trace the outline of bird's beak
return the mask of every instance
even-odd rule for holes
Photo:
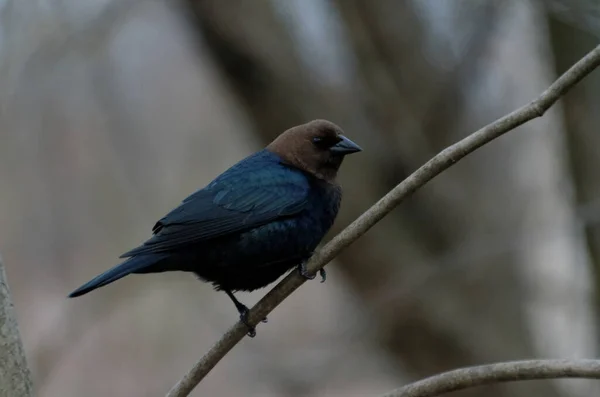
[[[340,141],[329,149],[332,153],[340,155],[345,155],[353,153],[362,151],[362,148],[343,135],[340,135],[341,141]]]

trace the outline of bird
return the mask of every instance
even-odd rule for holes
[[[362,151],[361,147],[346,137],[339,126],[327,120],[318,119],[286,130],[265,147],[235,164],[202,188],[187,197],[175,208],[154,224],[151,237],[139,246],[121,255],[124,261],[87,282],[69,294],[70,298],[81,296],[131,274],[140,274],[181,271],[194,273],[200,280],[211,283],[216,290],[225,292],[235,305],[241,320],[248,328],[248,336],[255,336],[255,329],[248,322],[249,309],[235,297],[234,292],[256,290],[267,286],[292,269],[297,268],[304,277],[311,279],[316,276],[307,274],[306,263],[334,222],[342,200],[342,190],[335,178],[346,155]],[[324,270],[321,275],[324,282]]]

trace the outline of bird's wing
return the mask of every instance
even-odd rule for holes
[[[283,217],[287,217],[297,213],[305,208],[310,184],[304,175],[281,168],[269,169],[269,167],[235,174],[230,178],[217,179],[206,188],[196,192],[184,200],[181,204],[156,223],[153,229],[154,235],[142,245],[120,256],[127,257],[139,254],[169,251],[186,245],[250,229]]]

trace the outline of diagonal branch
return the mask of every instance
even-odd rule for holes
[[[446,393],[484,385],[515,381],[548,379],[565,378],[585,378],[600,379],[600,360],[591,360],[587,359],[571,360],[552,359],[547,360],[534,360],[505,362],[458,369],[446,372],[415,382],[385,394],[379,397],[436,397]]]
[[[365,233],[407,197],[445,170],[473,151],[528,121],[541,116],[563,95],[571,88],[600,65],[600,46],[598,46],[579,61],[559,78],[535,100],[486,126],[439,153],[398,185],[334,238],[311,258],[307,265],[308,272],[313,274],[323,267],[341,251]],[[230,350],[246,335],[247,329],[245,325],[238,322],[229,330],[221,338],[168,393],[166,397],[178,397],[187,396],[193,389]],[[249,324],[256,325],[287,297],[307,280],[294,270],[270,291],[250,310]]]

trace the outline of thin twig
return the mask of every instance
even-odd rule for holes
[[[583,378],[600,379],[600,360],[590,360],[586,359],[574,360],[535,360],[506,362],[458,369],[433,376],[410,384],[385,394],[379,397],[435,397],[446,393],[483,385],[515,381],[566,378]]]
[[[398,185],[335,237],[312,257],[307,266],[308,273],[314,274],[334,258],[339,252],[357,239],[383,218],[408,196],[467,155],[480,147],[528,121],[541,116],[565,93],[587,75],[600,65],[600,46],[598,46],[568,70],[534,101],[484,127],[444,150],[435,156]],[[245,325],[238,322],[224,334],[221,338],[168,393],[167,397],[186,397],[193,389],[230,350],[246,335],[247,329]],[[250,310],[249,324],[256,325],[287,297],[307,280],[294,270],[270,291]]]

